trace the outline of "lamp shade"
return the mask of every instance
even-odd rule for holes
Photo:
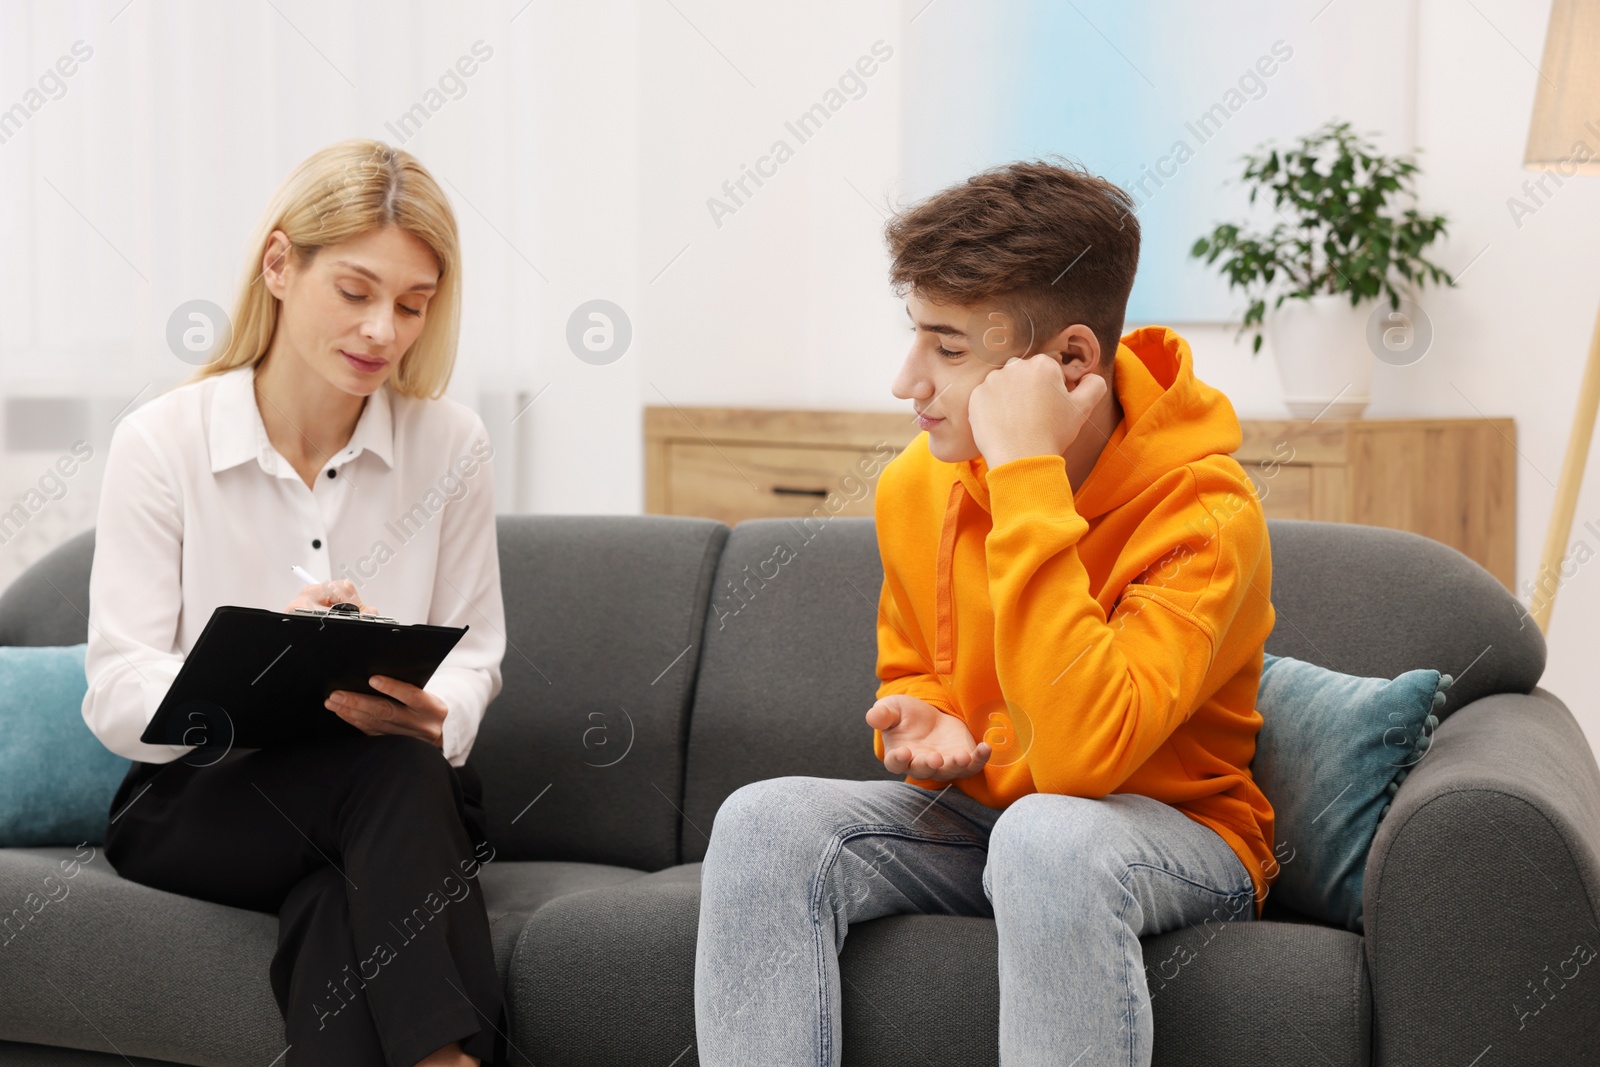
[[[1600,0],[1553,0],[1524,161],[1528,168],[1555,170],[1564,175],[1579,173],[1600,175]]]

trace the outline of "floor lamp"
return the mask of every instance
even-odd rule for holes
[[[1558,186],[1576,174],[1600,175],[1600,0],[1553,0],[1524,161],[1527,168],[1551,171]],[[1597,316],[1548,531],[1540,568],[1534,584],[1532,615],[1543,633],[1547,632],[1600,402],[1600,320]]]

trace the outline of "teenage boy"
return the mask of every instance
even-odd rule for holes
[[[1151,1063],[1153,1020],[1139,937],[1210,920],[1257,919],[1275,873],[1272,810],[1248,771],[1262,719],[1254,708],[1272,612],[1266,519],[1234,452],[1242,434],[1229,400],[1194,377],[1188,344],[1168,328],[1146,327],[1119,339],[1140,245],[1132,201],[1124,191],[1079,169],[1037,162],[992,169],[933,197],[888,224],[893,283],[904,294],[915,337],[892,391],[912,403],[924,431],[881,474],[875,512],[884,576],[878,615],[877,701],[866,713],[879,759],[904,782],[784,777],[739,788],[718,811],[703,869],[695,990],[699,1062],[707,1067],[837,1066],[841,1052],[839,952],[849,925],[898,912],[994,916],[998,937],[1000,1058],[1005,1067]],[[939,969],[938,945],[924,966]]]

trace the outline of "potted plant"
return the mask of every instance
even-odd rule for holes
[[[1268,232],[1247,232],[1240,224],[1224,223],[1196,241],[1190,254],[1212,264],[1220,258],[1230,288],[1244,289],[1250,300],[1238,334],[1254,327],[1253,355],[1260,350],[1264,325],[1270,331],[1288,406],[1297,417],[1357,417],[1365,407],[1376,349],[1397,334],[1384,323],[1412,323],[1401,315],[1401,302],[1427,281],[1454,286],[1454,278],[1423,255],[1425,248],[1446,234],[1446,217],[1390,206],[1391,198],[1413,195],[1412,182],[1419,168],[1412,159],[1384,157],[1345,122],[1330,121],[1285,150],[1269,149],[1270,141],[1243,157],[1250,204],[1268,195],[1279,220]],[[1391,311],[1379,316],[1377,307],[1365,314],[1361,307],[1385,295]],[[1269,299],[1273,314],[1266,323]]]

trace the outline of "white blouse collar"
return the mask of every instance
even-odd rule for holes
[[[211,402],[208,444],[212,471],[218,472],[255,458],[267,473],[277,473],[273,468],[276,460],[255,400],[253,385],[255,367],[243,366],[218,376]],[[342,453],[343,459],[353,459],[364,450],[370,450],[388,466],[393,468],[393,428],[389,382],[385,383],[368,398],[351,438]]]

